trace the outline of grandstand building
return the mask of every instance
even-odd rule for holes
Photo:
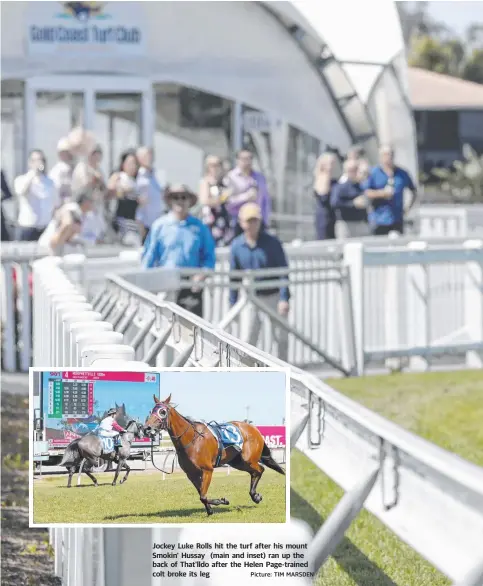
[[[228,159],[243,145],[256,151],[256,163],[269,179],[276,213],[288,217],[311,214],[313,202],[310,192],[314,160],[328,146],[343,154],[354,143],[364,145],[371,158],[376,158],[378,141],[394,143],[399,161],[415,175],[417,160],[412,112],[407,97],[406,65],[399,19],[394,1],[377,4],[377,20],[365,4],[343,1],[335,3],[304,2],[2,2],[2,167],[10,178],[24,170],[28,149],[41,147],[53,165],[57,140],[78,123],[94,130],[104,150],[104,169],[106,173],[116,166],[121,150],[142,143],[154,145],[158,170],[168,179],[197,187],[205,154],[214,153]]]

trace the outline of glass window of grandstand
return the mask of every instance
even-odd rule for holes
[[[274,166],[274,147],[272,137],[272,119],[270,115],[247,105],[243,105],[242,110],[243,138],[243,148],[246,148],[253,153],[253,165],[254,169],[264,174],[273,203],[273,211],[277,213],[278,205],[279,193]]]
[[[15,176],[25,171],[24,150],[24,83],[16,80],[2,80],[1,90],[1,166],[9,182],[12,183]]]
[[[426,129],[424,146],[429,149],[448,150],[458,150],[459,146],[458,112],[450,110],[448,111],[431,111],[425,112],[425,127]]]
[[[10,189],[13,189],[13,182],[16,176],[24,172],[26,165],[24,149],[25,149],[24,134],[24,83],[16,80],[2,80],[1,89],[1,167]],[[14,222],[17,215],[16,203],[15,198],[2,202],[3,210],[10,222]]]
[[[142,106],[141,94],[128,94],[96,93],[95,100],[94,132],[97,140],[103,150],[102,169],[106,177],[118,168],[121,155],[127,148],[136,148],[141,142]]]
[[[227,160],[232,160],[232,121],[233,103],[226,98],[174,83],[159,83],[154,85],[155,97],[155,130],[153,140],[157,169],[164,180],[173,183],[181,182],[196,190],[202,175],[204,158],[210,153]]]
[[[313,172],[320,147],[320,141],[293,126],[287,126],[281,121],[252,107],[244,106],[243,113],[243,137],[244,147],[249,148],[254,154],[254,167],[265,175],[272,200],[273,226],[282,238],[290,239],[299,237],[298,231],[302,231],[307,239],[306,229],[313,231],[313,200],[311,192],[313,180]]]
[[[301,238],[306,240],[315,238],[313,215],[314,215],[313,179],[315,166],[321,145],[319,140],[296,128],[289,127],[287,155],[284,181],[285,187],[281,210],[279,215],[277,228],[283,237],[288,239]]]
[[[35,114],[35,148],[39,148],[43,150],[46,156],[48,167],[52,167],[57,162],[57,144],[59,139],[66,136],[75,127],[84,123],[84,98],[82,93],[38,91],[36,95]]]
[[[459,112],[459,134],[461,145],[468,144],[480,154],[483,154],[483,110],[478,111],[463,111]]]

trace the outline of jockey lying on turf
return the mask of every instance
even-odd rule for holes
[[[116,422],[114,417],[118,410],[112,407],[107,413],[106,417],[103,419],[99,425],[100,432],[103,436],[115,438],[117,439],[120,433],[124,433],[126,430],[123,428]]]

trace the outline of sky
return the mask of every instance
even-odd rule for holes
[[[177,404],[177,408],[180,413],[198,419],[222,421],[241,420],[247,418],[247,405],[249,409],[249,418],[257,425],[282,425],[285,414],[285,395],[286,385],[284,372],[205,372],[180,371],[178,372],[160,372],[160,384],[146,383],[95,381],[94,400],[98,402],[98,410],[103,411],[115,405],[125,403],[128,414],[144,422],[154,404],[153,393],[157,393],[162,401],[171,393],[173,403]],[[48,375],[43,378],[44,395],[43,399],[44,411],[48,403]],[[47,419],[48,427],[60,428],[60,420]]]
[[[182,372],[162,372],[160,376],[161,394],[160,400],[166,399],[170,392],[172,393],[172,402],[178,405],[177,409],[181,414],[201,419],[221,421],[246,419],[247,414],[246,407],[249,406],[249,419],[257,425],[281,425],[285,415],[285,374],[278,372],[194,372],[184,371]]]
[[[474,23],[483,22],[483,0],[470,1],[464,0],[455,0],[443,1],[432,1],[428,3],[428,13],[437,20],[442,22],[451,28],[459,35],[463,34],[468,25]]]

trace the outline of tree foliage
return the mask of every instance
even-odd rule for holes
[[[469,26],[463,38],[458,38],[449,27],[437,22],[428,14],[428,2],[417,2],[413,9],[408,8],[409,3],[397,2],[404,38],[408,52],[408,61],[411,66],[417,67],[483,84],[483,24],[475,23]]]
[[[451,199],[456,202],[473,203],[477,202],[479,203],[483,202],[483,156],[479,156],[469,145],[464,145],[463,150],[464,161],[454,161],[452,169],[433,169],[432,173],[442,181],[441,188],[450,195]]]

